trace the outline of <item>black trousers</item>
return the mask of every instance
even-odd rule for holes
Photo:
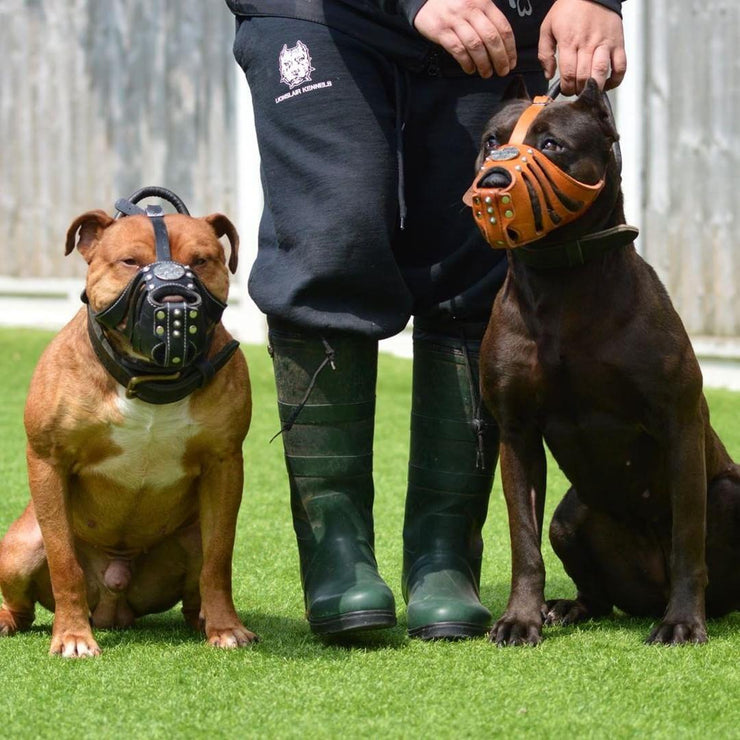
[[[411,315],[441,321],[485,322],[506,270],[504,253],[487,247],[461,198],[472,180],[481,131],[509,82],[507,78],[441,77],[409,73],[384,53],[346,35],[316,23],[292,19],[259,17],[239,19],[233,54],[245,72],[252,96],[265,201],[260,228],[258,255],[249,279],[249,294],[264,313],[314,331],[349,331],[379,340],[401,331]],[[542,93],[547,86],[541,72],[524,75],[531,94]]]

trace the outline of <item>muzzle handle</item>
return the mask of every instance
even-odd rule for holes
[[[189,216],[190,214],[185,204],[182,199],[169,189],[159,186],[145,186],[132,194],[128,199],[128,201],[135,204],[144,198],[149,197],[157,197],[168,202],[173,205],[177,212]]]

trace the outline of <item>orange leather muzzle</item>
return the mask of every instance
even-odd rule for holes
[[[540,239],[555,229],[576,220],[589,208],[604,186],[604,179],[593,185],[579,182],[558,167],[540,151],[522,143],[532,122],[552,99],[546,96],[538,96],[519,118],[508,143],[490,152],[471,186],[462,199],[472,209],[475,220],[488,244],[495,248],[515,248]],[[507,183],[499,188],[480,184],[495,173],[498,180]]]

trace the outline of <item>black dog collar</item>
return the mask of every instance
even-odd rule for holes
[[[638,236],[639,230],[633,226],[623,224],[605,230],[586,235],[577,240],[560,244],[550,247],[537,247],[531,248],[524,246],[511,250],[514,259],[536,269],[547,269],[570,268],[583,265],[610,250],[631,244]]]

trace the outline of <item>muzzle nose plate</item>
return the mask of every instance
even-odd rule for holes
[[[501,148],[493,150],[487,154],[486,159],[487,160],[499,162],[500,161],[506,161],[516,159],[519,155],[519,149],[515,147],[509,147],[505,146]]]
[[[163,280],[177,280],[183,277],[186,273],[186,269],[182,264],[174,262],[162,262],[154,265],[152,272],[156,278]]]

